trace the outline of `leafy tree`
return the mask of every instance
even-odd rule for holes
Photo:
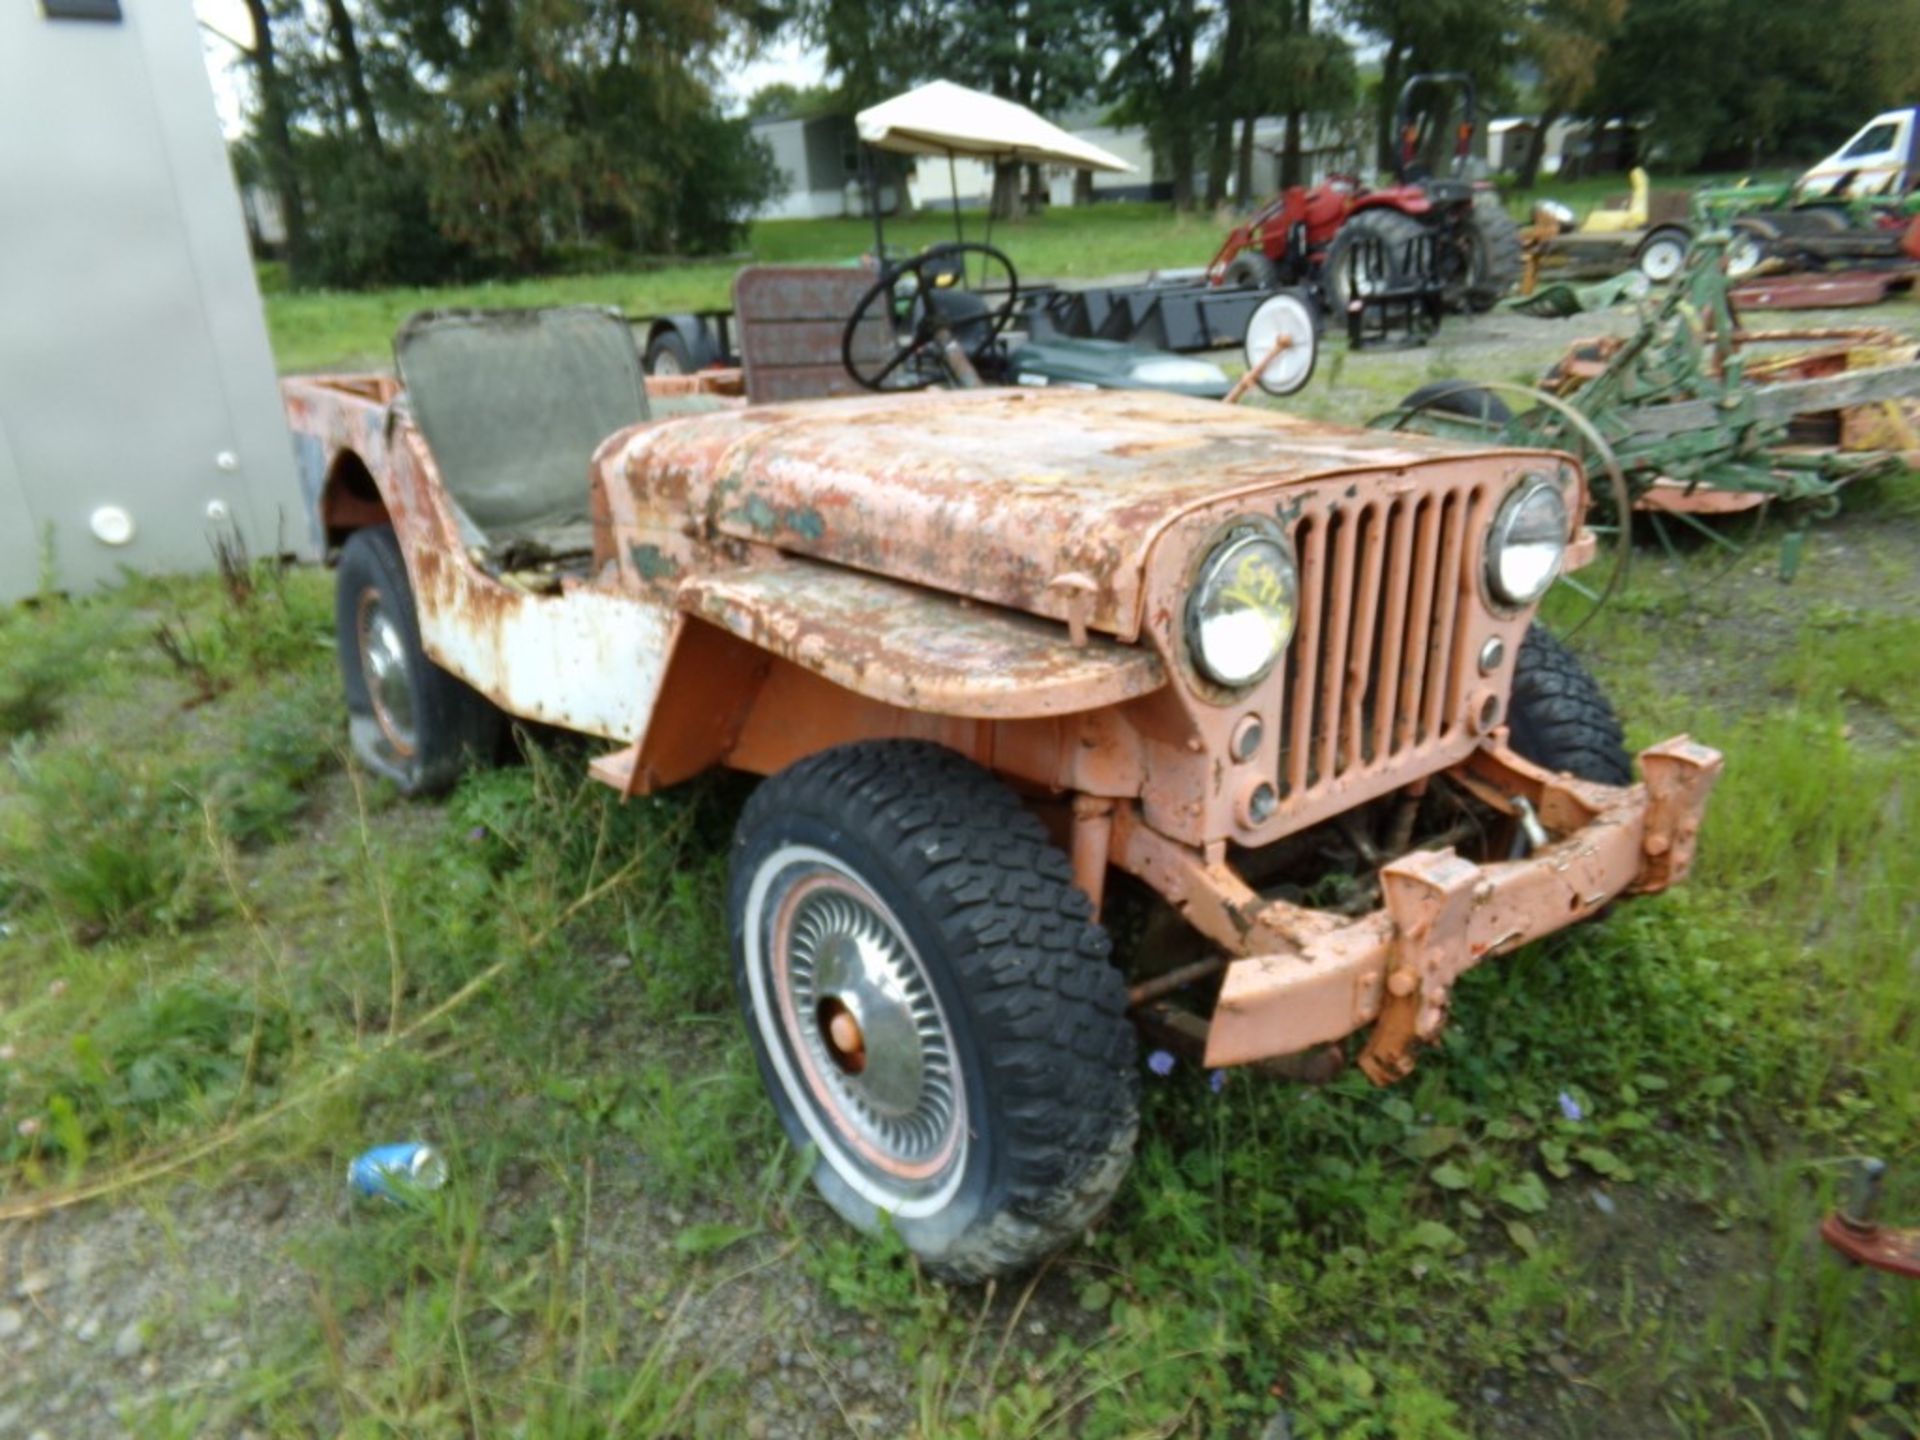
[[[1114,114],[1119,121],[1142,124],[1157,154],[1163,156],[1171,173],[1174,206],[1182,209],[1193,205],[1196,163],[1211,108],[1210,97],[1199,82],[1198,57],[1217,14],[1196,0],[1105,0],[1106,20],[1117,56],[1105,79],[1105,92],[1117,102]]]
[[[744,121],[722,118],[708,82],[716,55],[734,38],[763,36],[778,19],[762,0],[314,0],[249,0],[256,28],[257,148],[289,214],[291,270],[301,283],[361,284],[533,269],[576,254],[703,251],[731,244],[742,218],[777,183],[771,161]]]
[[[1832,147],[1878,109],[1913,102],[1912,76],[1920,65],[1920,0],[1832,0],[1816,7],[1797,0],[1631,0],[1616,40],[1601,67],[1596,90],[1609,112],[1646,119],[1653,139],[1675,167],[1751,165],[1764,156],[1812,156]]]
[[[748,100],[745,109],[746,117],[751,120],[774,118],[814,118],[837,113],[841,106],[840,97],[828,86],[798,86],[785,82],[774,82],[756,91]]]
[[[1540,108],[1537,124],[1517,179],[1521,189],[1531,189],[1536,181],[1550,128],[1565,115],[1575,114],[1594,91],[1596,72],[1620,28],[1627,9],[1627,0],[1535,0],[1522,15],[1519,46],[1537,67]]]

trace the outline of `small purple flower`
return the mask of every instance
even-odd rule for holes
[[[468,838],[470,842],[480,842],[487,838],[488,832],[485,826],[476,825],[469,830]]]
[[[1165,1077],[1171,1074],[1177,1064],[1174,1055],[1164,1049],[1156,1049],[1149,1054],[1147,1061],[1149,1069],[1158,1076]]]
[[[1223,1091],[1227,1080],[1227,1073],[1221,1069],[1216,1069],[1210,1072],[1208,1083],[1211,1089],[1216,1095]]]
[[[1560,1110],[1565,1119],[1574,1122],[1579,1122],[1585,1119],[1584,1111],[1576,1099],[1568,1092],[1562,1090],[1557,1097]]]

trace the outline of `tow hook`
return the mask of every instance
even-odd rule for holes
[[[1510,796],[1510,802],[1514,808],[1520,831],[1515,837],[1510,858],[1523,859],[1550,844],[1550,837],[1531,802],[1523,795]]]
[[[1851,1261],[1910,1278],[1920,1278],[1920,1227],[1898,1228],[1879,1225],[1875,1219],[1887,1167],[1884,1161],[1868,1157],[1857,1163],[1852,1196],[1845,1207],[1826,1216],[1819,1229],[1822,1240]]]

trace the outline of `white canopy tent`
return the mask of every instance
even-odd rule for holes
[[[964,156],[981,161],[1064,166],[1078,169],[1125,173],[1136,170],[1130,162],[1067,132],[1020,104],[938,79],[857,113],[855,120],[858,137],[873,149],[909,155],[946,155],[953,194],[956,234],[961,234],[957,184],[952,182],[955,157]],[[874,220],[877,249],[884,253],[880,213],[869,170],[869,201]],[[991,237],[991,211],[986,234]]]
[[[877,149],[914,155],[962,155],[984,159],[1055,165],[1109,172],[1131,172],[1136,168],[1114,154],[1072,135],[1019,104],[944,81],[934,81],[857,113],[856,126],[861,140]]]

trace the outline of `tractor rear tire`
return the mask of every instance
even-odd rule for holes
[[[1630,785],[1633,775],[1621,725],[1612,705],[1596,679],[1554,634],[1537,621],[1530,625],[1517,656],[1508,710],[1509,740],[1515,753],[1543,768],[1612,786]]]
[[[1471,217],[1467,226],[1468,253],[1465,283],[1460,294],[1448,293],[1448,307],[1478,313],[1491,309],[1518,282],[1523,267],[1519,227],[1492,191],[1481,191],[1474,194]]]
[[[929,1269],[947,1278],[976,1282],[1031,1263],[1077,1238],[1109,1203],[1129,1167],[1138,1128],[1139,1079],[1124,983],[1088,901],[1042,825],[996,777],[955,752],[924,742],[890,741],[843,745],[803,759],[762,784],[745,807],[732,844],[729,913],[736,987],[764,1084],[789,1138],[812,1155],[812,1178],[824,1200],[860,1230],[890,1226]]]
[[[1251,249],[1243,249],[1227,265],[1222,282],[1226,288],[1246,288],[1265,293],[1280,288],[1279,267],[1262,252]]]
[[[1354,297],[1349,291],[1349,268],[1361,258],[1355,256],[1356,249],[1367,236],[1378,237],[1384,249],[1384,269],[1377,274],[1363,269],[1355,277],[1361,297],[1377,289],[1398,288],[1409,283],[1412,277],[1405,273],[1409,245],[1425,231],[1420,222],[1398,211],[1384,208],[1372,208],[1355,213],[1341,226],[1328,246],[1321,272],[1321,287],[1330,313],[1344,318]]]

